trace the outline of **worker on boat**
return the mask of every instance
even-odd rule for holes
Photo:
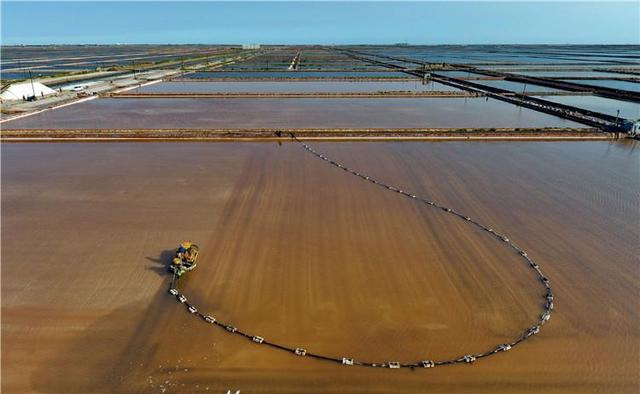
[[[180,244],[178,248],[178,253],[184,253],[188,251],[189,248],[190,250],[192,243],[189,241],[185,241]]]
[[[184,272],[192,270],[196,265],[196,259],[198,255],[198,246],[194,244],[190,241],[185,241],[180,244],[176,250],[176,254],[171,261],[170,270],[179,276],[181,276]]]
[[[184,267],[189,268],[194,264],[195,256],[197,252],[194,248],[195,244],[194,246],[191,241],[186,241],[181,243],[177,251],[177,257],[180,258]]]
[[[177,252],[177,256],[183,261],[188,261],[190,257],[190,255],[189,251],[191,247],[192,243],[190,241],[186,241],[182,243],[178,246]]]

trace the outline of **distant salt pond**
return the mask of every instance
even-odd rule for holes
[[[225,81],[215,82],[181,81],[165,82],[146,86],[135,89],[135,93],[218,93],[227,92],[231,93],[244,92],[254,92],[258,93],[271,92],[277,93],[281,92],[296,93],[359,92],[404,91],[459,91],[459,89],[435,82],[425,83],[417,78],[415,81],[276,81],[237,81],[229,82]]]
[[[273,127],[286,128],[468,128],[586,127],[577,123],[496,100],[483,98],[256,98],[230,99],[226,98],[119,98],[115,99],[99,99],[20,119],[3,124],[4,129],[172,129],[188,128],[203,129],[229,128],[238,129]]]
[[[403,78],[411,78],[411,75],[405,73],[394,71],[326,71],[252,71],[243,72],[233,71],[219,71],[217,72],[197,72],[185,74],[185,77],[197,79],[200,78],[388,78],[392,77]]]
[[[640,92],[640,83],[636,83],[632,82],[615,80],[574,80],[568,79],[567,82],[571,82],[576,83],[588,85],[604,87],[609,88],[629,91],[636,92]]]
[[[550,101],[573,106],[614,116],[618,115],[617,111],[620,110],[619,116],[628,119],[640,119],[640,104],[626,101],[617,100],[596,96],[545,96],[544,99]]]

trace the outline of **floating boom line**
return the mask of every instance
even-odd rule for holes
[[[177,289],[178,277],[174,274],[170,284],[169,293],[180,303],[184,304],[188,312],[198,317],[208,324],[222,328],[228,333],[242,336],[256,344],[288,352],[302,358],[307,357],[348,366],[357,366],[398,369],[403,368],[433,368],[439,366],[455,364],[470,364],[481,359],[510,350],[517,345],[539,333],[543,325],[548,322],[554,307],[553,302],[554,298],[549,279],[543,273],[539,265],[525,251],[504,235],[483,224],[448,207],[439,204],[426,198],[423,198],[394,186],[389,185],[341,164],[318,152],[291,133],[291,138],[308,152],[331,165],[366,181],[410,199],[422,203],[456,217],[486,232],[496,240],[508,246],[521,257],[536,274],[539,281],[545,289],[541,313],[532,325],[517,335],[509,342],[499,344],[481,353],[464,354],[455,358],[440,360],[427,358],[412,362],[404,363],[397,361],[368,362],[355,359],[349,356],[341,357],[330,356],[311,352],[302,347],[293,347],[272,342],[260,336],[247,333],[228,323],[223,322],[211,315],[204,314],[194,305],[189,302],[186,296]]]

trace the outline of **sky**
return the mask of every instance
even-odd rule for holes
[[[640,44],[640,1],[616,2],[611,1],[567,2],[474,1],[436,2],[373,2],[359,1],[343,2],[281,1],[239,2],[171,2],[167,1],[113,2],[1,1],[1,40],[2,45],[35,44],[156,44],[173,43],[235,44],[250,43],[273,44],[387,44],[402,42],[413,44]]]

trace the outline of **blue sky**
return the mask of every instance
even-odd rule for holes
[[[377,43],[446,44],[537,43],[560,44],[640,44],[640,1],[622,2],[492,2],[486,1],[464,2],[309,2],[238,2],[121,2],[1,2],[1,40],[4,45],[24,44],[119,43],[253,43],[320,44]]]

